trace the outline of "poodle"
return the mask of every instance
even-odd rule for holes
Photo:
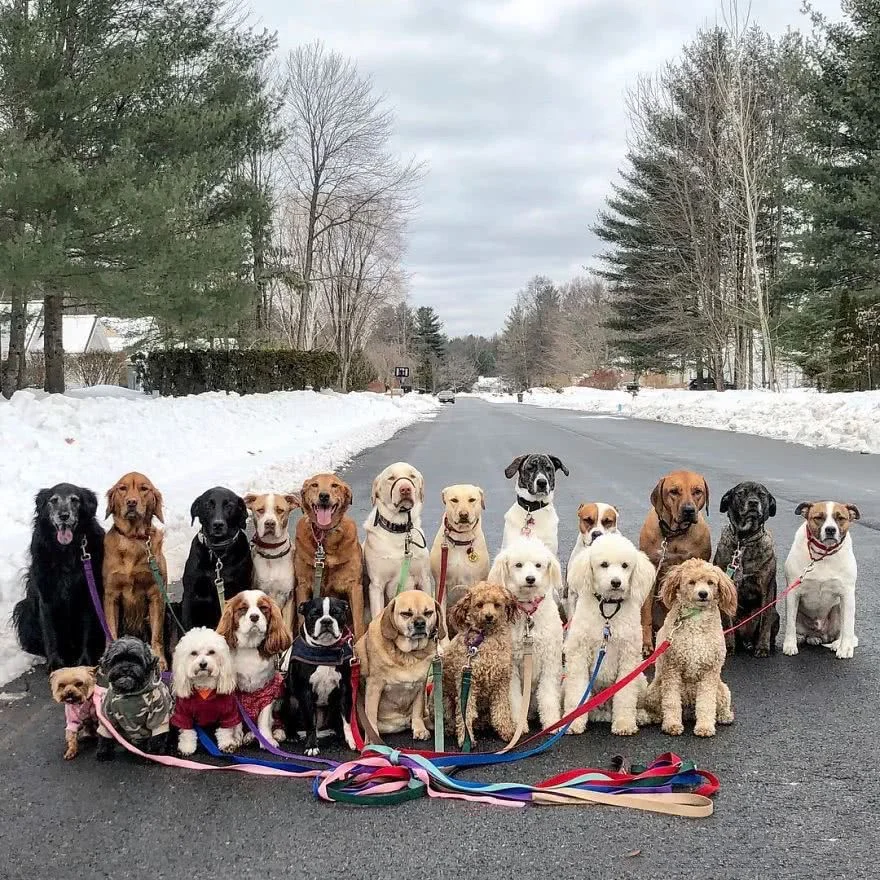
[[[512,658],[511,635],[512,625],[521,614],[514,596],[502,586],[479,581],[449,611],[451,620],[458,630],[456,637],[450,642],[443,655],[443,685],[447,723],[455,722],[458,745],[463,747],[466,732],[475,745],[474,729],[481,715],[488,712],[491,726],[502,740],[509,741],[517,730],[511,714],[510,689]],[[463,671],[470,666],[472,679],[466,719],[462,713],[460,694]]]
[[[690,559],[670,569],[661,585],[660,598],[669,611],[658,636],[658,645],[668,639],[670,646],[657,662],[656,674],[647,691],[646,704],[649,711],[661,714],[663,732],[670,735],[683,734],[682,708],[693,709],[696,721],[694,734],[706,737],[715,735],[716,724],[731,724],[734,718],[729,687],[720,679],[726,653],[721,614],[732,618],[737,609],[737,593],[732,580],[718,567],[699,559]]]
[[[561,688],[563,645],[563,624],[552,594],[562,589],[562,575],[559,561],[539,538],[522,536],[515,539],[498,554],[488,575],[488,582],[502,585],[512,593],[522,614],[512,625],[512,670],[510,688],[510,702],[513,719],[518,720],[522,709],[524,640],[528,634],[532,639],[532,679],[529,718],[537,714],[543,729],[555,723],[561,718]]]
[[[647,555],[621,534],[608,533],[579,553],[568,572],[569,580],[576,585],[578,599],[566,643],[566,676],[563,708],[567,715],[577,707],[594,668],[599,651],[604,646],[606,652],[592,690],[594,695],[630,673],[640,663],[642,654],[641,609],[654,584],[655,569]],[[611,702],[575,719],[567,730],[569,734],[583,734],[588,719],[610,721],[612,733],[619,735],[637,734],[639,724],[648,723],[649,718],[644,709],[647,680],[643,674],[636,679],[617,693]]]

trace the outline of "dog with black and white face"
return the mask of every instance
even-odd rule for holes
[[[298,610],[303,624],[291,650],[287,673],[287,710],[285,720],[288,738],[295,739],[305,735],[305,754],[312,756],[319,754],[319,730],[330,729],[351,748],[355,749],[350,723],[353,697],[350,676],[353,647],[350,610],[347,601],[328,597],[303,601]]]
[[[502,545],[503,550],[513,541],[523,535],[533,536],[544,542],[554,556],[558,553],[558,517],[553,504],[556,474],[559,469],[568,477],[569,470],[558,456],[540,453],[520,455],[512,461],[505,470],[505,476],[509,479],[517,475],[516,501],[506,513]]]

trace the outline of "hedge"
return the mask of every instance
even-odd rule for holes
[[[204,350],[174,349],[152,351],[138,367],[144,390],[149,393],[157,391],[164,396],[182,396],[210,391],[225,391],[246,394],[303,389],[310,386],[317,390],[331,386],[336,382],[339,371],[339,363],[336,353],[321,351],[265,350]]]

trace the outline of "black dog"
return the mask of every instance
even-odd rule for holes
[[[162,754],[166,752],[172,701],[168,688],[160,678],[158,658],[146,643],[135,637],[125,636],[109,644],[101,660],[98,679],[107,689],[102,701],[102,710],[107,719],[124,738],[146,753]],[[115,741],[102,725],[98,727],[99,741],[95,757],[102,761],[111,760],[114,754]]]
[[[39,491],[35,500],[35,514],[30,549],[31,560],[25,583],[25,596],[14,608],[13,621],[21,647],[25,652],[46,657],[49,672],[67,666],[96,665],[104,646],[104,636],[90,596],[83,561],[84,548],[91,556],[91,564],[97,589],[102,598],[102,571],[104,551],[104,531],[96,518],[98,504],[95,492],[65,482]]]
[[[569,477],[569,470],[557,456],[535,453],[516,457],[505,470],[505,476],[509,479],[518,473],[517,490],[517,495],[522,497],[533,496],[528,500],[539,500],[551,496],[555,488],[555,472],[560,469],[565,475]]]
[[[193,540],[183,575],[182,623],[187,630],[197,626],[216,627],[220,620],[221,612],[216,581],[222,579],[224,599],[228,600],[240,592],[252,588],[253,566],[249,542],[245,532],[247,524],[247,510],[244,500],[229,489],[216,487],[205,492],[192,503],[191,510],[192,521],[199,520],[202,528]]]
[[[350,723],[353,696],[350,679],[353,650],[350,624],[351,616],[348,602],[332,598],[319,598],[302,603],[298,610],[304,623],[292,647],[287,673],[287,700],[285,722],[288,738],[297,740],[300,731],[305,731],[305,753],[312,756],[319,754],[318,729],[332,728],[339,740],[343,738],[350,748],[355,749]]]
[[[736,622],[742,621],[765,605],[775,600],[777,595],[777,562],[772,534],[765,527],[766,520],[776,514],[776,500],[764,485],[747,480],[730,489],[721,499],[720,512],[727,513],[729,521],[716,548],[713,564],[727,570],[737,587],[738,601]],[[774,606],[727,638],[728,651],[733,652],[737,646],[751,652],[757,657],[766,657],[775,651],[775,641],[781,624],[777,610]]]

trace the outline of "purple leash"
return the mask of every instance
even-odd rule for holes
[[[81,548],[82,552],[81,559],[89,590],[94,609],[104,632],[106,640],[108,644],[112,641],[112,636],[109,629],[95,581],[93,569],[91,560],[91,556],[88,551],[87,540],[84,536],[81,543]]]

